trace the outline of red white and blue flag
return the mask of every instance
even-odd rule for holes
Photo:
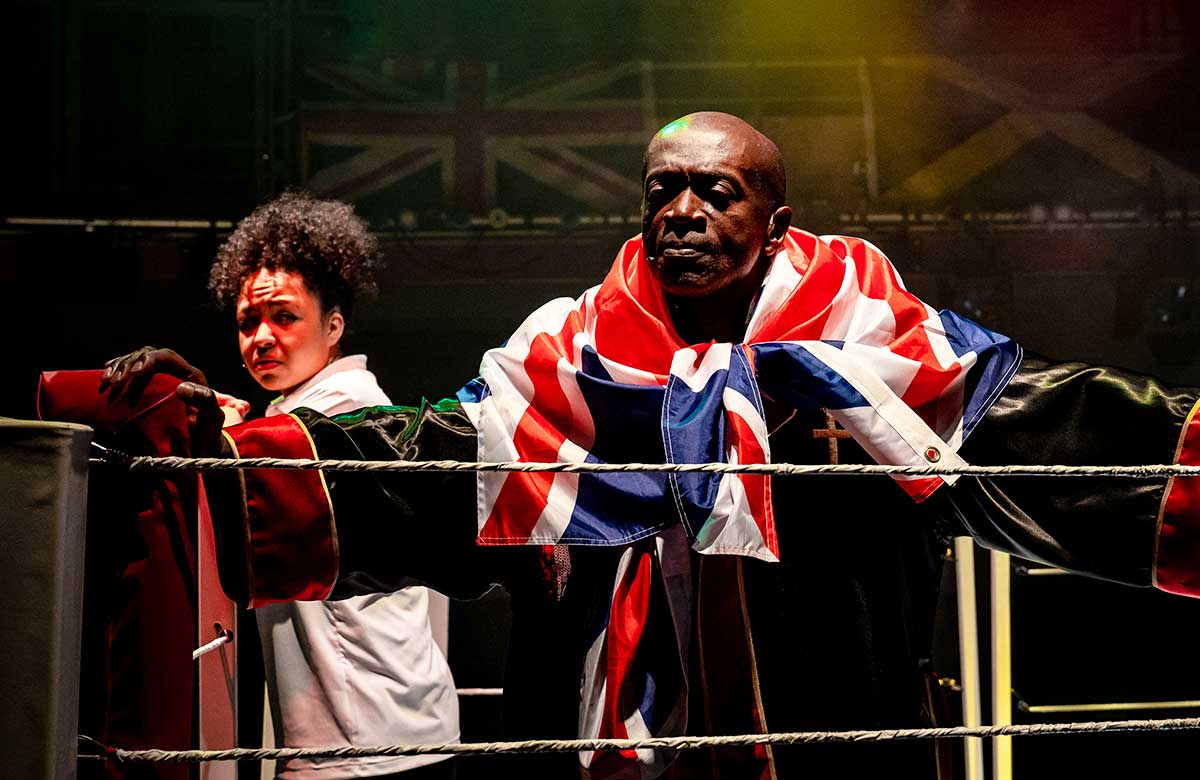
[[[884,254],[861,238],[820,237],[792,228],[774,259],[751,311],[743,343],[684,344],[673,328],[662,290],[648,268],[640,237],[626,241],[605,281],[576,299],[552,300],[531,315],[504,346],[487,352],[480,371],[484,384],[464,400],[478,428],[478,454],[481,461],[725,463],[767,463],[771,459],[762,397],[790,408],[826,408],[879,464],[962,465],[956,451],[1011,378],[1021,358],[1017,344],[950,312],[937,312],[910,294]],[[580,720],[581,736],[665,735],[685,729],[689,588],[681,585],[677,546],[701,553],[738,554],[775,562],[780,554],[772,510],[769,477],[757,475],[618,473],[478,473],[479,544],[627,545],[614,584],[612,609],[595,631]],[[897,478],[899,485],[918,502],[954,477]],[[666,760],[652,752],[624,764],[631,777],[652,777]],[[593,776],[615,776],[615,754],[584,755]]]

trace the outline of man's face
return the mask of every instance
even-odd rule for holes
[[[667,292],[678,296],[699,297],[720,291],[750,275],[763,251],[772,209],[765,195],[749,185],[749,153],[743,141],[721,130],[691,126],[672,130],[682,120],[665,128],[650,144],[644,183],[643,240],[652,270]]]

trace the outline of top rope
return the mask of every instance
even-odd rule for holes
[[[110,451],[92,462],[126,466],[132,471],[208,471],[256,468],[369,472],[456,472],[460,471],[589,473],[639,472],[798,475],[1009,476],[1102,477],[1147,478],[1200,476],[1200,465],[1161,464],[1147,465],[1089,465],[917,466],[866,464],[794,464],[784,463],[750,464],[710,463],[693,464],[493,462],[441,460],[414,461],[398,460],[393,461],[296,459],[263,457],[249,458],[201,458],[126,456]]]

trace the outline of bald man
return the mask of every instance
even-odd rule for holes
[[[505,725],[511,737],[639,736],[922,726],[931,717],[922,691],[947,536],[967,530],[984,543],[1032,559],[1130,584],[1196,595],[1200,522],[1188,480],[1044,480],[812,478],[643,474],[399,474],[383,477],[247,470],[238,484],[206,476],[210,496],[227,492],[217,511],[226,589],[251,606],[287,598],[336,598],[418,582],[467,598],[499,582],[510,591],[513,618],[505,693]],[[548,302],[483,363],[482,376],[454,401],[365,411],[331,420],[309,411],[229,429],[226,453],[330,458],[644,462],[767,462],[818,463],[1189,463],[1200,446],[1192,421],[1197,391],[1165,388],[1146,376],[1025,356],[1013,342],[951,313],[932,311],[906,291],[880,251],[857,238],[815,236],[792,227],[783,164],[775,144],[737,117],[706,111],[671,122],[652,138],[645,156],[642,235],[623,246],[606,280],[577,299]],[[934,749],[928,741],[883,744],[540,757],[507,765],[526,776],[825,777],[935,777]],[[208,419],[216,407],[207,389],[184,384],[179,392]]]
[[[726,113],[702,112],[677,119],[654,136],[645,153],[643,173],[643,241],[648,263],[668,299],[672,321],[681,338],[688,344],[712,340],[738,343],[743,337],[750,305],[791,222],[792,210],[784,204],[786,181],[782,158],[775,144],[745,122]]]

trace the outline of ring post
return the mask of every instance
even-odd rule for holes
[[[5,776],[51,780],[70,780],[76,776],[80,657],[88,456],[92,430],[84,425],[22,421],[0,418],[0,556],[0,593],[5,594],[5,629],[0,632],[0,687],[7,699],[0,711],[0,734],[5,734]]]
[[[990,552],[991,646],[992,672],[992,724],[997,725],[1007,725],[1012,723],[1012,645],[1011,620],[1011,555],[994,550]],[[993,780],[1012,780],[1012,738],[1008,736],[998,736],[993,739],[992,749],[993,767]]]
[[[981,694],[974,558],[974,543],[971,537],[954,537],[954,547],[962,692],[963,722],[966,727],[981,726]],[[981,739],[967,737],[964,741],[965,773],[966,780],[984,780],[984,765]]]

